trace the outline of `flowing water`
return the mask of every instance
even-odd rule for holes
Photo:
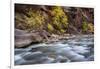
[[[15,65],[21,65],[36,64],[43,64],[56,63],[60,63],[75,62],[91,61],[95,60],[94,59],[94,36],[92,35],[77,35],[73,37],[68,39],[63,39],[57,42],[49,43],[34,44],[26,48],[15,48],[15,54],[14,59]]]

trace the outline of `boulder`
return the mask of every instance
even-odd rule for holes
[[[43,38],[38,34],[34,33],[30,33],[26,31],[23,30],[15,29],[15,47],[19,47],[17,48],[21,47],[25,47],[31,44],[32,43],[37,43],[42,42]]]

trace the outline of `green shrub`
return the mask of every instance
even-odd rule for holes
[[[68,22],[67,18],[68,19],[64,12],[62,8],[58,6],[56,6],[52,8],[52,13],[54,14],[54,18],[53,16],[52,21],[53,25],[55,25],[55,29],[60,31],[61,33],[63,29],[63,31],[67,29]]]
[[[82,27],[83,32],[86,32],[88,29],[88,23],[87,22],[83,22]]]
[[[15,16],[16,22],[16,27],[19,28],[27,30],[38,29],[42,29],[43,27],[44,22],[45,20],[43,14],[42,16],[42,11],[38,10],[39,11],[34,10],[33,11],[30,7],[29,12],[26,13],[31,17],[27,17],[27,16],[20,13],[17,14],[17,12]]]
[[[16,14],[16,18],[15,16],[16,20],[16,23],[17,21],[16,25],[19,29],[20,28],[31,31],[31,30],[35,29],[33,30],[40,30],[44,29],[49,32],[54,33],[58,33],[56,32],[63,33],[67,30],[68,23],[68,19],[67,16],[64,12],[62,8],[58,6],[54,6],[56,7],[52,7],[51,11],[50,9],[51,12],[54,16],[51,18],[46,18],[45,17],[43,14],[43,12],[44,12],[45,15],[49,16],[47,17],[51,16],[47,13],[43,11],[39,10],[38,8],[38,10],[32,9],[30,8],[27,13],[29,16],[29,17],[25,15],[22,15],[22,13]]]
[[[91,23],[89,23],[88,26],[88,31],[90,32],[94,32],[94,25]]]
[[[55,29],[53,27],[49,22],[47,27],[49,32],[51,32]]]
[[[43,15],[42,17],[42,13],[43,12],[39,11],[30,10],[28,14],[32,17],[27,17],[26,19],[29,26],[29,28],[34,29],[42,29],[43,28],[44,20],[45,22],[44,17]]]

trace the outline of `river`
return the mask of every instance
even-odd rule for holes
[[[22,65],[37,64],[43,64],[56,63],[60,63],[75,62],[80,62],[89,61],[93,61],[94,59],[94,36],[92,35],[74,35],[74,37],[72,38],[67,39],[63,39],[57,42],[47,43],[34,44],[29,46],[30,47],[24,48],[15,48],[15,54],[14,59],[15,65]]]

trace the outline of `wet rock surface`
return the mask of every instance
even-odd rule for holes
[[[67,39],[59,40],[61,41],[51,43],[50,41],[50,43],[46,43],[34,44],[26,48],[15,48],[15,57],[14,62],[15,60],[15,65],[22,65],[35,64],[39,64],[54,63],[60,63],[75,62],[91,61],[95,60],[94,59],[94,36],[92,35],[76,35],[75,37]]]

